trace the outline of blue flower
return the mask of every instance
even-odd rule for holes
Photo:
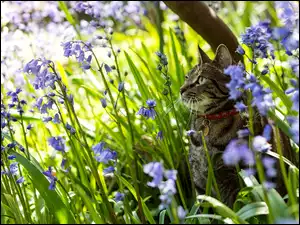
[[[58,151],[65,152],[65,142],[63,138],[59,136],[55,137],[50,137],[48,140],[49,145],[54,148],[54,149]]]
[[[242,95],[242,93],[239,89],[243,89],[245,84],[244,71],[244,67],[243,67],[239,65],[231,65],[224,70],[224,74],[229,75],[231,78],[230,82],[226,84],[226,86],[229,90],[230,97],[228,98],[236,100],[237,99]]]
[[[263,137],[265,137],[267,141],[270,141],[271,139],[272,128],[271,125],[267,124],[264,128],[263,133]]]
[[[98,162],[103,162],[101,163],[107,164],[110,160],[114,160],[116,158],[117,154],[115,151],[112,151],[108,148],[104,150],[100,152],[101,153],[95,156],[95,157]]]
[[[177,179],[176,175],[177,177],[177,170],[166,170],[164,173],[165,178],[168,179],[176,180]]]
[[[163,171],[164,169],[161,163],[157,162],[151,162],[143,166],[143,169],[144,173],[145,173],[152,177],[153,179],[152,181],[147,183],[148,186],[153,187],[157,187],[159,186],[163,178]]]
[[[16,183],[19,184],[23,183],[25,180],[23,176],[22,176],[16,180]]]
[[[112,72],[112,71],[111,67],[106,64],[104,64],[104,66],[106,73]]]
[[[292,135],[293,139],[295,142],[295,143],[299,144],[299,117],[297,116],[298,117],[293,117],[289,116],[288,118],[287,116],[287,119],[291,127],[289,128],[291,129],[289,129]]]
[[[271,145],[268,143],[266,138],[262,136],[259,135],[254,137],[252,142],[252,146],[255,151],[261,152],[265,152],[269,150],[271,150]]]
[[[237,53],[241,55],[244,55],[245,53],[244,49],[239,45],[237,49],[236,50]]]
[[[115,194],[115,198],[114,198],[116,202],[123,201],[125,195],[123,193],[117,192]]]
[[[118,90],[119,92],[123,91],[124,87],[124,82],[123,81],[119,83],[118,86]]]
[[[50,167],[49,165],[48,170],[47,170],[42,173],[50,180],[50,184],[48,188],[50,190],[54,190],[56,186],[56,183],[57,179],[53,174],[51,166]]]
[[[240,112],[244,112],[247,108],[247,106],[241,101],[237,102],[236,101],[235,108]]]
[[[29,125],[25,128],[28,130],[31,130],[33,126],[31,125],[33,124],[27,124]]]
[[[268,157],[267,156],[262,159],[262,160],[264,167],[266,170],[266,174],[268,178],[272,178],[276,177],[277,173],[276,168],[275,170],[275,166],[276,160],[274,158]]]
[[[42,122],[43,121],[45,123],[46,123],[52,120],[52,117],[51,116],[43,118]]]
[[[17,162],[13,162],[15,163],[10,164],[9,169],[11,175],[16,175],[18,171],[18,165],[17,167],[18,163]]]
[[[52,123],[59,124],[61,122],[59,118],[59,114],[57,113],[56,113],[52,121],[54,122]]]
[[[17,157],[14,155],[9,155],[7,158],[10,160],[13,160]]]
[[[159,131],[157,134],[156,139],[162,140],[163,139],[163,135],[162,131]]]
[[[66,123],[66,129],[69,130],[71,135],[75,134],[76,132],[75,128],[73,128],[70,124]]]
[[[155,112],[154,108],[156,105],[156,104],[155,100],[148,99],[146,102],[146,103],[148,106],[148,108],[147,108],[143,106],[141,107],[137,113],[137,115],[141,115],[145,117],[147,119],[151,118],[154,119],[155,119],[156,115],[156,110]]]
[[[92,147],[92,151],[93,150],[95,154],[99,154],[103,151],[105,143],[106,142],[101,142],[96,145]]]
[[[274,183],[270,181],[264,181],[263,185],[265,189],[266,188],[268,190],[276,187],[275,183]]]
[[[101,98],[100,100],[103,108],[106,108],[107,104],[106,99],[105,98]]]
[[[111,173],[115,171],[115,168],[112,166],[110,166],[108,167],[103,170],[103,174],[105,175],[109,173]]]
[[[248,128],[240,130],[236,133],[238,134],[238,138],[241,138],[249,136],[250,132]]]
[[[194,130],[188,130],[187,132],[187,136],[190,136],[196,133],[196,131]]]
[[[185,220],[184,219],[187,213],[185,209],[184,211],[184,208],[182,206],[178,206],[177,211],[178,218],[181,220]]]

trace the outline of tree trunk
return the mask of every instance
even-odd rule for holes
[[[215,51],[220,44],[225,44],[229,50],[233,58],[237,62],[243,59],[241,56],[235,52],[239,44],[236,37],[226,24],[220,19],[212,9],[203,2],[199,1],[164,1],[165,4],[185,22],[195,30],[198,34],[204,38],[214,51]]]

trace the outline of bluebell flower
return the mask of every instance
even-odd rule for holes
[[[244,55],[245,53],[244,49],[239,45],[237,49],[236,50],[237,53],[241,55]]]
[[[243,138],[249,136],[250,132],[248,128],[244,128],[246,129],[242,129],[237,132],[238,136],[238,138]]]
[[[108,167],[103,170],[103,174],[105,175],[109,173],[111,173],[115,171],[115,168],[112,166],[110,166]]]
[[[50,137],[48,140],[49,145],[54,148],[54,149],[58,151],[65,152],[65,142],[63,138],[59,136],[55,137]]]
[[[23,176],[22,176],[16,180],[16,183],[19,184],[23,183],[25,180]]]
[[[143,106],[141,107],[137,113],[137,115],[141,115],[145,117],[147,119],[151,118],[154,119],[155,119],[156,115],[156,110],[155,112],[154,108],[156,105],[156,104],[155,100],[152,100],[150,99],[146,101],[146,103],[148,106],[148,108],[147,108]]]
[[[187,132],[187,136],[190,136],[196,133],[196,131],[191,129],[192,130],[188,130]]]
[[[245,173],[246,176],[249,177],[253,175],[254,176],[256,172],[256,170],[252,168],[246,168],[248,169],[244,169]]]
[[[52,123],[59,124],[61,122],[59,118],[59,114],[57,113],[56,113],[52,121],[54,122]]]
[[[164,54],[160,52],[156,52],[156,54],[159,58],[160,59],[160,63],[165,66],[169,65],[168,64],[168,61],[166,55],[164,55]]]
[[[123,91],[124,87],[124,82],[123,81],[119,83],[118,86],[118,90],[119,92]]]
[[[268,124],[264,127],[263,134],[262,136],[266,138],[267,141],[270,141],[271,139],[272,128],[271,125]]]
[[[290,125],[290,127],[289,131],[291,132],[293,139],[294,142],[298,144],[299,144],[299,118],[298,116],[294,117],[291,116],[287,117],[287,119]]]
[[[243,161],[245,165],[250,165],[250,166],[255,164],[255,160],[254,155],[250,149],[249,149],[246,141],[242,139],[232,139],[228,145],[227,145],[223,154],[223,160],[225,165],[236,165],[241,161]]]
[[[104,66],[106,73],[112,72],[112,71],[111,67],[106,64],[104,64]]]
[[[161,163],[157,162],[151,162],[143,166],[143,169],[144,173],[145,173],[152,177],[153,179],[152,181],[147,183],[148,186],[153,187],[157,187],[159,186],[163,178],[163,171],[164,169]]]
[[[43,174],[50,180],[50,184],[48,188],[50,190],[55,190],[57,178],[55,177],[53,171],[52,173],[52,169],[50,165],[48,168],[48,170],[44,171]]]
[[[268,50],[272,50],[273,48],[272,44],[269,42],[271,37],[272,37],[272,31],[270,27],[268,26],[270,25],[270,21],[262,21],[257,24],[247,28],[244,34],[241,35],[241,42],[249,47],[253,49],[255,57],[267,58],[268,56]]]
[[[12,163],[11,163],[9,167],[10,174],[12,175],[16,175],[18,172],[18,165],[17,167],[18,163],[16,162]]]
[[[168,179],[176,180],[177,178],[177,170],[166,170],[164,173],[165,178]]]
[[[17,157],[14,155],[8,155],[7,159],[8,158],[9,160],[13,160]]]
[[[229,90],[230,97],[228,98],[236,100],[237,99],[242,95],[242,93],[239,89],[243,89],[245,84],[244,71],[244,67],[243,67],[239,65],[231,65],[224,70],[224,74],[229,75],[231,78],[230,82],[226,84],[226,86]]]
[[[185,209],[184,211],[184,208],[182,206],[178,206],[177,211],[177,213],[179,220],[184,220],[186,216],[187,213]]]
[[[103,108],[106,108],[107,104],[106,99],[105,98],[101,98],[100,100]]]
[[[13,148],[17,145],[16,144],[15,142],[12,142],[8,144],[7,147],[8,148]]]
[[[268,189],[266,190],[272,189],[276,187],[276,184],[270,181],[264,181],[263,184],[264,188]]]
[[[99,142],[98,144],[93,146],[92,149],[93,150],[95,154],[99,154],[103,151],[105,143],[106,142]]]
[[[45,123],[46,123],[50,121],[52,121],[52,117],[50,116],[48,117],[44,117],[42,121]]]
[[[255,151],[261,152],[265,152],[269,150],[271,150],[271,145],[268,143],[266,138],[262,136],[259,135],[254,137],[252,142],[252,146]]]
[[[267,179],[268,178],[272,178],[276,177],[277,173],[276,168],[275,170],[275,166],[276,160],[275,159],[267,156],[265,156],[262,160],[264,167],[266,170]]]
[[[63,158],[60,166],[61,166],[63,172],[67,173],[67,171],[68,173],[71,167],[70,166],[66,169],[65,170],[65,165],[67,161],[67,159]]]
[[[70,131],[70,135],[71,133],[72,135],[76,133],[75,127],[74,129],[70,124],[66,123],[66,129]]]
[[[125,195],[123,193],[117,192],[115,194],[115,198],[114,198],[116,202],[123,201]]]
[[[163,139],[163,135],[162,131],[159,131],[157,134],[156,139],[162,140]]]
[[[105,164],[109,164],[107,163],[111,160],[114,160],[116,158],[117,154],[115,151],[112,151],[108,148],[100,152],[100,154],[96,155],[95,158],[98,162],[101,162]]]
[[[240,112],[244,112],[247,108],[247,106],[241,101],[237,102],[236,101],[235,108]]]

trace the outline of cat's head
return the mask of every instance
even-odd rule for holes
[[[218,46],[215,54],[215,58],[212,60],[204,53],[202,49],[198,47],[199,55],[199,60],[198,64],[191,69],[186,75],[184,84],[180,88],[181,97],[183,101],[191,110],[196,111],[201,114],[208,114],[215,113],[222,110],[222,107],[228,106],[229,91],[225,85],[230,81],[230,77],[222,72],[225,70],[223,69],[234,63],[232,57],[229,51],[225,45],[222,44]]]

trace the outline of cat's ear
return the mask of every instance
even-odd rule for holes
[[[208,63],[212,61],[210,59],[206,54],[199,46],[198,44],[198,62],[201,67],[204,63]]]
[[[226,68],[227,67],[233,63],[232,57],[228,49],[224,44],[220,44],[217,49],[215,55],[215,59],[213,61],[220,65],[222,68]]]

